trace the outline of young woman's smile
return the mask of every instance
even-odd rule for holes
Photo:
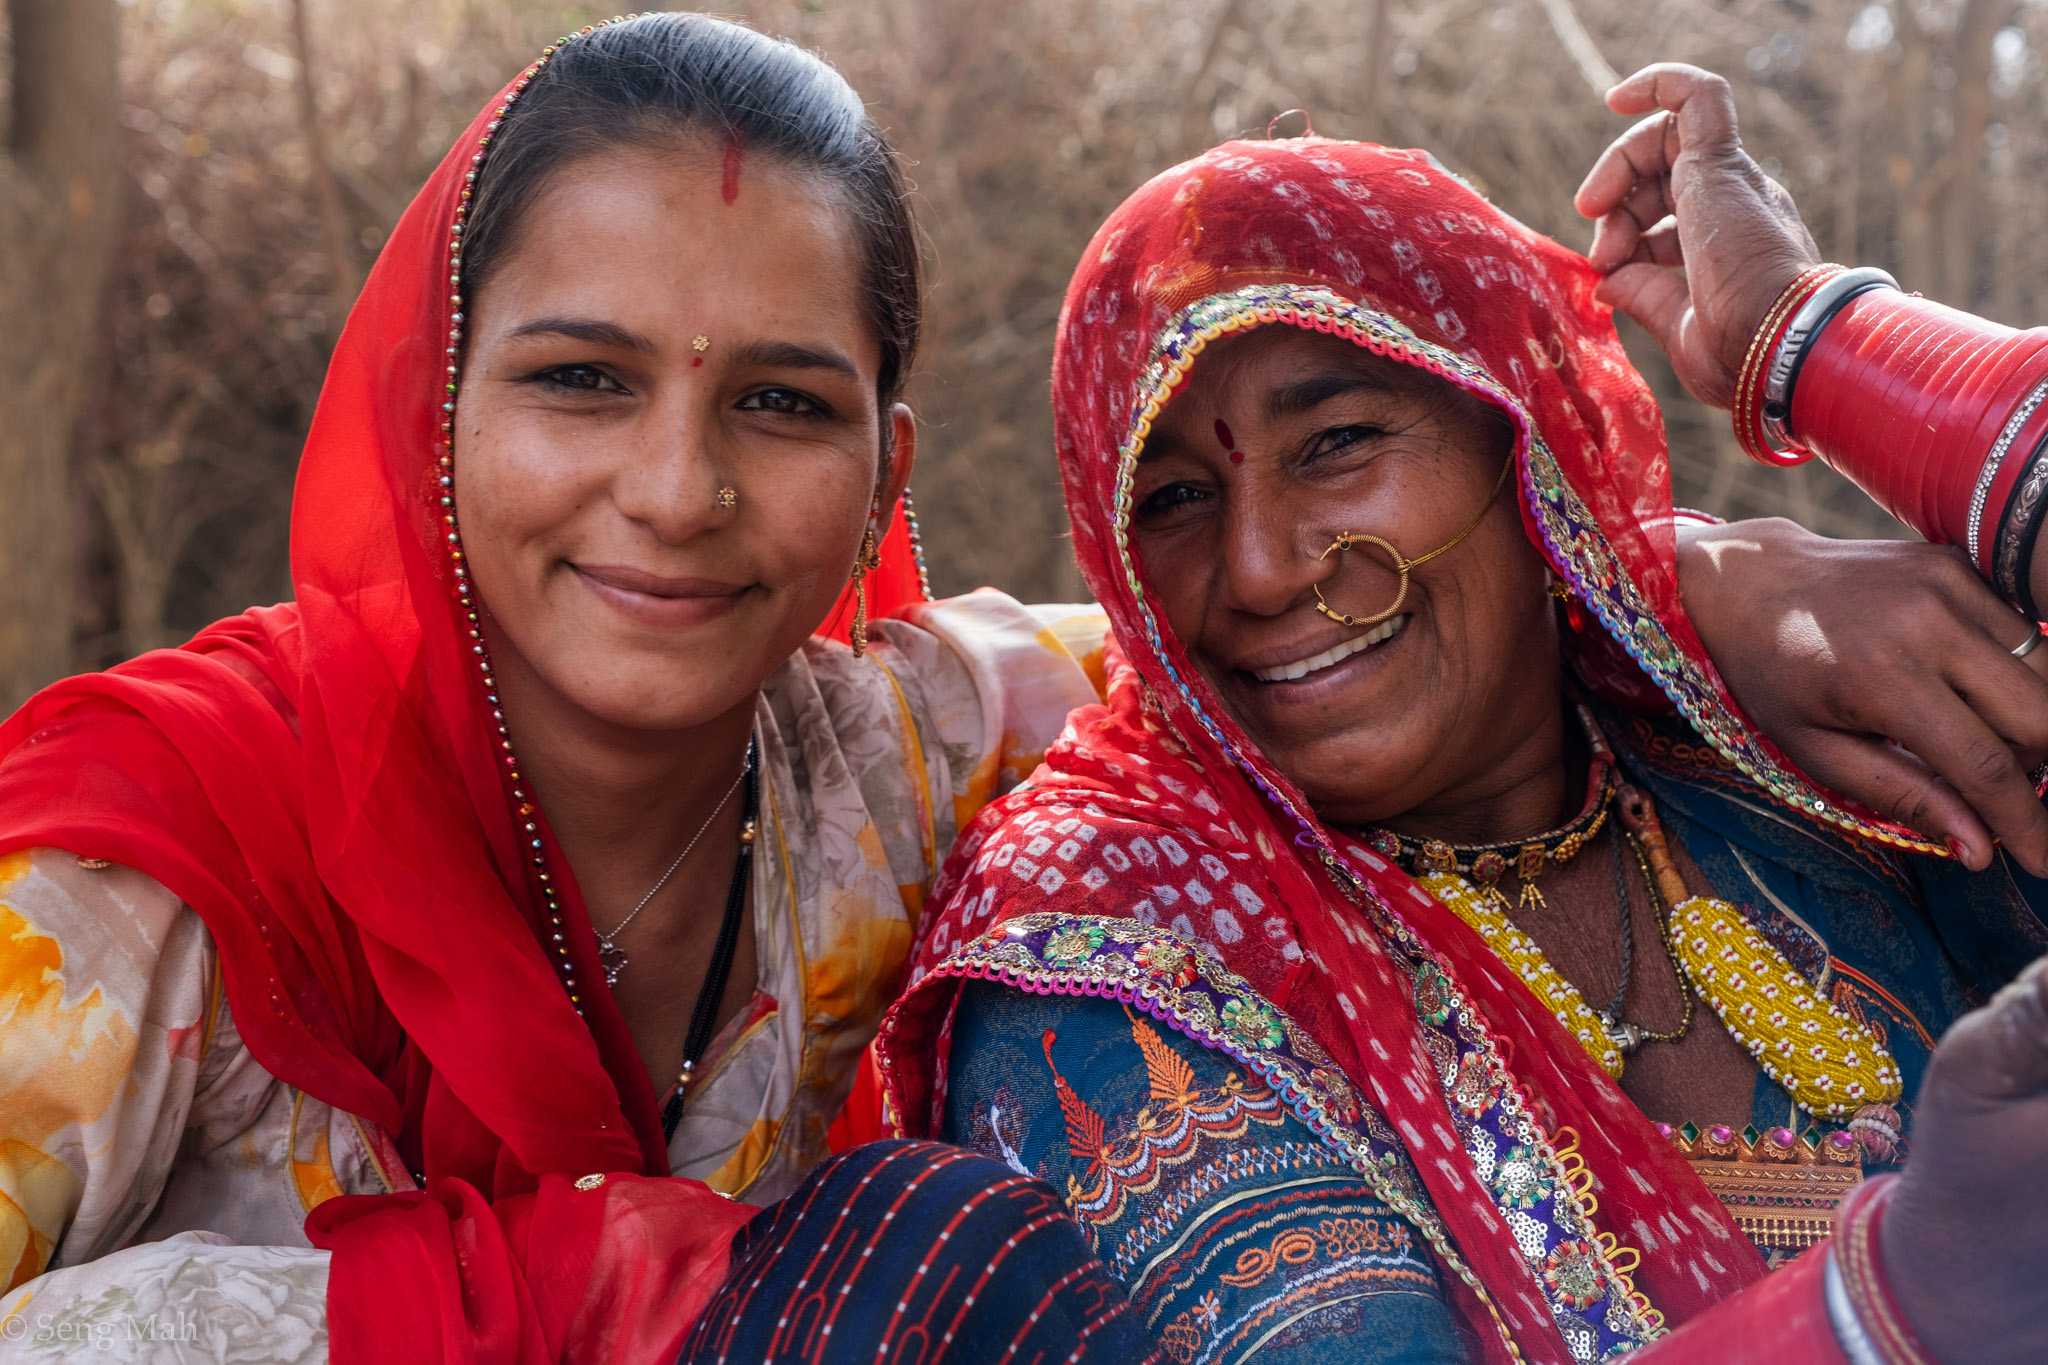
[[[533,205],[478,297],[457,420],[457,502],[501,677],[523,702],[552,696],[608,725],[631,731],[686,729],[751,704],[752,688],[817,627],[846,583],[870,507],[894,503],[915,439],[906,415],[878,404],[879,346],[859,295],[860,261],[832,192],[763,158],[747,164],[730,199],[715,147],[653,152],[620,150],[572,162]]]

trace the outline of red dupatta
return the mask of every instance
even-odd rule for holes
[[[727,1240],[753,1211],[669,1174],[654,1095],[623,1020],[607,991],[584,991],[580,1018],[541,946],[545,907],[530,839],[554,877],[575,977],[599,980],[594,940],[573,879],[539,813],[514,815],[516,773],[497,751],[494,712],[457,608],[457,577],[442,527],[440,440],[458,352],[461,301],[448,286],[453,230],[500,117],[546,62],[543,57],[478,114],[394,228],[337,344],[299,469],[290,542],[295,603],[253,610],[209,627],[185,645],[48,687],[0,727],[0,851],[47,845],[132,866],[159,881],[202,916],[219,950],[226,999],[251,1053],[273,1076],[381,1127],[428,1191],[330,1200],[308,1218],[308,1235],[333,1251],[328,1320],[336,1360],[643,1360],[670,1354],[725,1270]],[[896,519],[870,599],[878,615],[922,595],[903,518]],[[583,1189],[572,1178],[620,1172]]]
[[[1504,215],[1424,154],[1312,138],[1222,146],[1141,186],[1096,233],[1067,292],[1053,372],[1058,453],[1080,563],[1120,646],[1106,705],[1082,709],[1026,787],[986,808],[955,847],[921,932],[910,991],[885,1020],[879,1050],[890,1110],[902,1132],[934,1132],[943,1108],[951,1013],[963,978],[998,978],[1024,990],[1117,995],[1237,1058],[1282,1091],[1304,1121],[1368,1172],[1436,1247],[1453,1301],[1487,1360],[1569,1361],[1647,1338],[1741,1288],[1762,1273],[1758,1257],[1689,1167],[1555,1019],[1464,923],[1398,868],[1324,824],[1230,718],[1152,607],[1127,535],[1132,473],[1153,421],[1213,338],[1262,324],[1313,327],[1431,371],[1497,405],[1515,424],[1521,508],[1529,535],[1604,629],[1572,643],[1576,671],[1612,696],[1674,702],[1705,738],[1771,795],[1873,838],[1924,846],[1819,794],[1741,718],[1678,605],[1666,449],[1656,403],[1624,354],[1585,260]],[[1462,1144],[1453,1113],[1534,1148],[1554,1199],[1514,1207]]]

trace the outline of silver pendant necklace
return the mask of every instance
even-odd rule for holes
[[[607,988],[613,987],[630,960],[626,952],[617,946],[615,941],[660,891],[708,830],[744,780],[752,761],[753,741],[750,737],[746,758],[739,773],[708,817],[656,882],[622,921],[609,932],[595,932],[599,961],[604,970]]]

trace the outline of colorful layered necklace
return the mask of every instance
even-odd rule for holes
[[[1645,1041],[1674,1041],[1687,1031],[1694,992],[1713,1009],[1729,1033],[1798,1104],[1815,1114],[1845,1120],[1867,1105],[1897,1101],[1903,1086],[1896,1062],[1869,1028],[1850,1017],[1810,982],[1728,900],[1690,894],[1673,860],[1660,822],[1646,793],[1609,777],[1613,798],[1653,896],[1661,935],[1687,1001],[1686,1020],[1668,1034],[1654,1034],[1618,1019],[1613,1008],[1597,1011],[1509,916],[1507,899],[1495,884],[1475,885],[1467,858],[1456,857],[1450,866],[1417,868],[1418,881],[1478,934],[1612,1077],[1622,1076],[1626,1054]],[[1596,765],[1606,750],[1603,741],[1595,745]]]

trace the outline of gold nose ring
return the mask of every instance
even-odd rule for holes
[[[1347,627],[1377,625],[1397,614],[1405,602],[1413,563],[1404,556],[1386,539],[1373,534],[1345,532],[1339,534],[1318,559],[1326,559],[1331,552],[1346,551],[1361,543],[1377,546],[1389,555],[1399,576],[1399,588],[1392,604],[1380,612],[1367,616],[1356,616],[1333,609],[1324,598],[1319,584],[1312,585],[1319,612]]]
[[[1319,561],[1338,551],[1347,551],[1360,543],[1378,546],[1389,555],[1399,576],[1399,586],[1393,604],[1379,613],[1362,617],[1338,612],[1327,604],[1318,584],[1312,584],[1318,612],[1348,627],[1374,626],[1395,616],[1405,603],[1412,572],[1416,567],[1445,553],[1466,539],[1488,514],[1517,463],[1512,452],[1503,463],[1492,491],[1464,527],[1447,542],[1413,559],[1407,558],[1386,539],[1369,533],[1341,532],[1319,556]]]
[[[736,507],[738,502],[738,495],[736,489],[726,486],[719,489],[714,497],[715,505],[722,509],[730,509]]]

